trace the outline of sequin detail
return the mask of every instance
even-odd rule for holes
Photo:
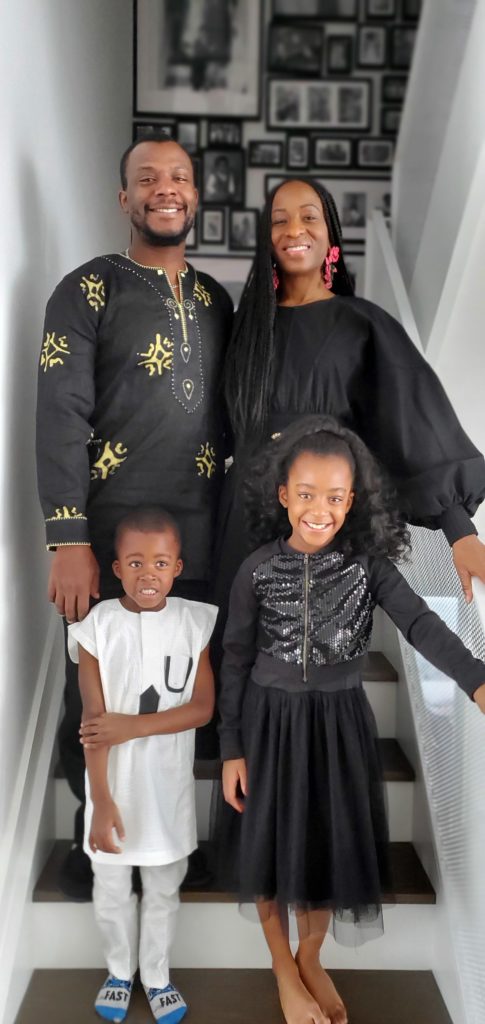
[[[373,601],[369,591],[367,577],[359,561],[346,562],[340,552],[325,553],[309,556],[308,609],[308,663],[318,666],[336,664],[352,660],[364,654],[369,645],[372,628]],[[304,569],[304,554],[296,553],[277,553],[254,569],[253,579],[256,596],[260,605],[260,630],[258,646],[263,653],[289,663],[302,665],[302,640],[305,616]]]

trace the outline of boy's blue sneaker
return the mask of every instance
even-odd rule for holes
[[[186,1014],[187,1010],[187,1006],[182,996],[174,986],[170,984],[163,989],[157,988],[148,988],[144,986],[148,1001],[154,1017],[157,1022],[161,1021],[165,1024],[178,1024]]]
[[[133,981],[127,981],[119,979],[109,974],[107,979],[99,991],[95,1001],[95,1009],[98,1015],[106,1020],[114,1022],[123,1022],[127,1013],[133,985]]]

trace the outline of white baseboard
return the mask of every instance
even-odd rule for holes
[[[56,613],[52,611],[42,658],[32,699],[30,715],[26,726],[24,744],[20,755],[16,782],[7,822],[2,836],[0,854],[0,1024],[13,1024],[14,1020],[34,966],[28,939],[32,874],[37,862],[37,843],[45,841],[39,831],[64,684],[64,650],[61,621]]]

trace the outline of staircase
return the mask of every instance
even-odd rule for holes
[[[436,896],[412,844],[414,770],[395,738],[398,677],[390,662],[380,652],[369,652],[363,682],[377,721],[388,804],[391,842],[392,886],[384,912],[385,935],[356,950],[338,946],[330,935],[325,942],[324,959],[348,1005],[353,1024],[452,1024],[430,970]],[[205,890],[182,892],[182,901],[172,959],[174,977],[190,1004],[190,1019],[196,1024],[257,1024],[282,1022],[271,972],[269,955],[260,929],[240,915],[234,895],[223,891],[216,878]],[[48,1018],[50,1024],[74,1024],[97,1019],[91,1004],[98,984],[103,980],[103,960],[90,904],[70,902],[57,888],[57,870],[69,847],[75,804],[64,778],[55,778],[56,838],[34,890],[31,918],[32,949],[36,950],[35,972],[15,1024],[33,1024]],[[207,844],[210,794],[220,771],[219,762],[195,762],[199,838],[202,846]],[[142,991],[134,995],[128,1019],[133,1023],[149,1020]]]

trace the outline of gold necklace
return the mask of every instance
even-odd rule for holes
[[[136,265],[146,270],[147,269],[155,271],[160,276],[165,274],[172,288],[179,288],[180,286],[178,280],[172,285],[168,276],[168,275],[163,267],[147,265],[140,263],[130,256],[129,252],[129,248],[126,248],[122,254],[128,259]],[[185,262],[183,271],[177,271],[177,277],[179,274],[183,277],[187,272],[188,268]]]

